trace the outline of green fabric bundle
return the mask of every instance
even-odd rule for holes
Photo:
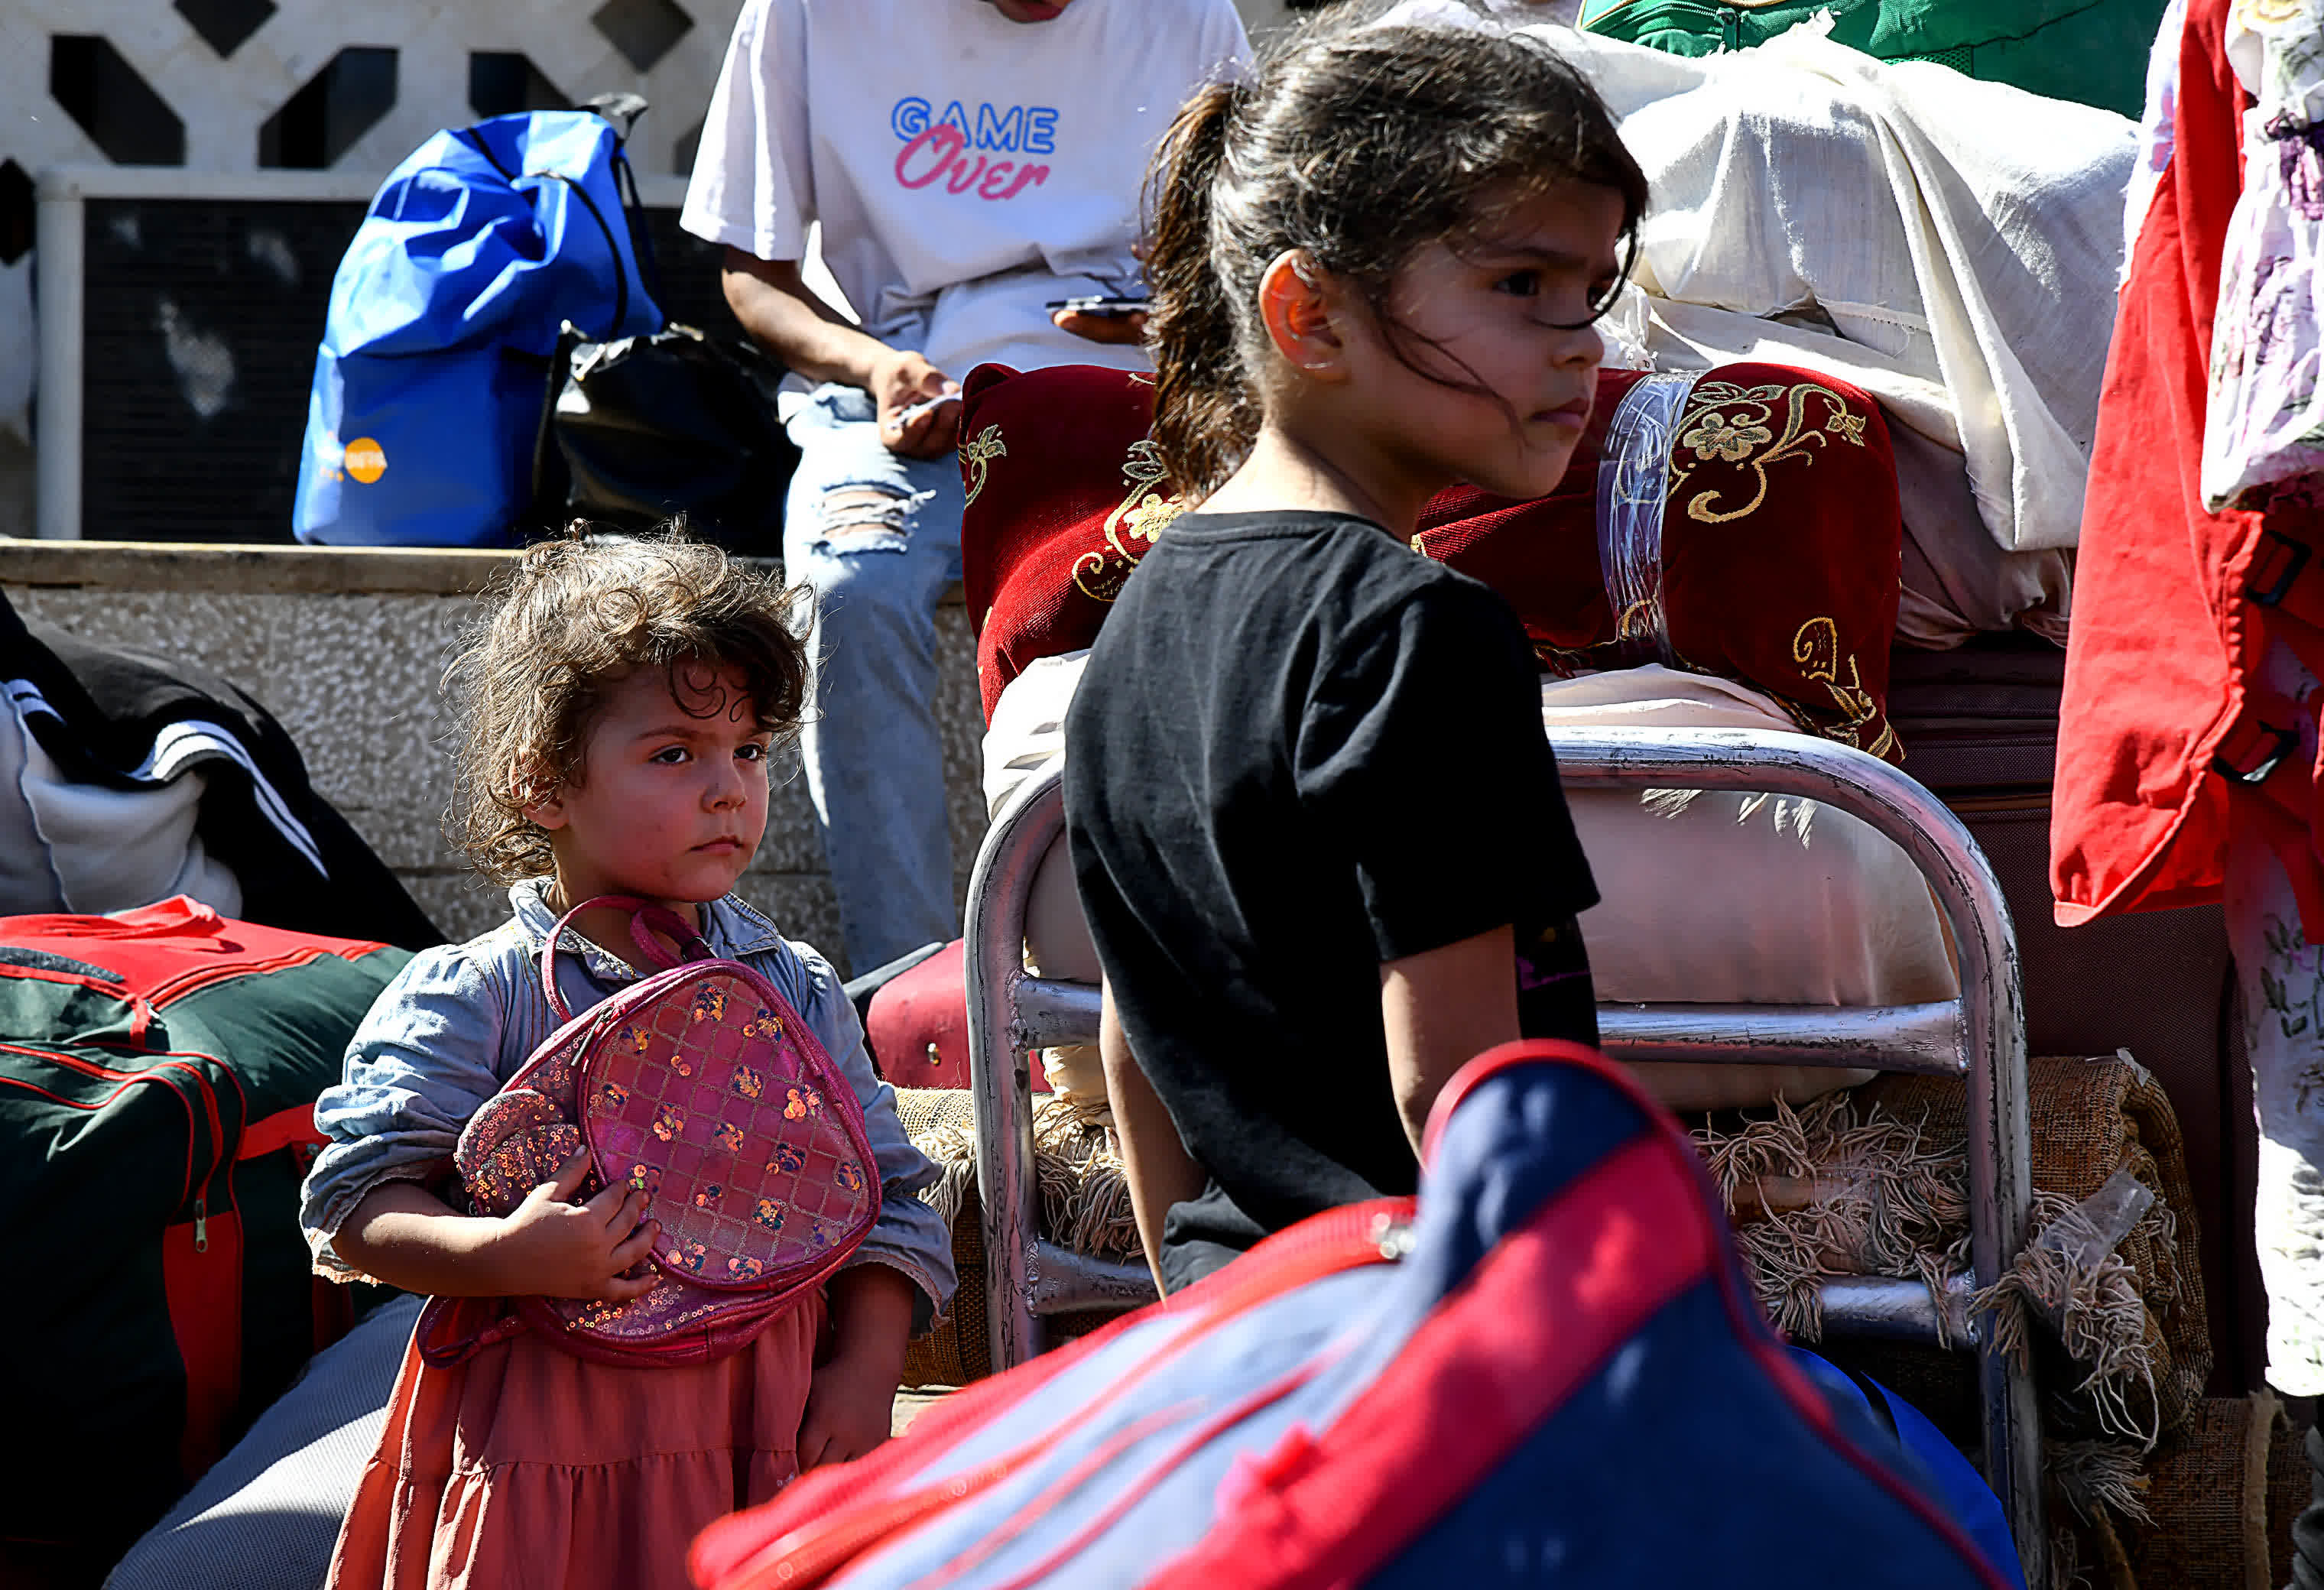
[[[1590,32],[1694,58],[1748,48],[1829,11],[1832,40],[1886,60],[1932,60],[1981,79],[2003,82],[2041,95],[2106,108],[2136,119],[2143,112],[2146,63],[2166,0],[1584,0],[1579,24]]]

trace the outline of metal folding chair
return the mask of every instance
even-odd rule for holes
[[[1815,737],[1768,731],[1607,730],[1552,737],[1566,786],[1757,792],[1813,800],[1863,820],[1898,845],[1923,873],[1950,925],[1960,960],[1960,998],[1891,1007],[1600,1005],[1602,1047],[1623,1060],[1749,1062],[1874,1069],[1966,1077],[1969,1089],[1971,1266],[1975,1285],[1989,1285],[2011,1265],[2028,1234],[2031,1165],[2023,996],[2015,931],[1991,865],[1957,817],[1916,781],[1871,755]],[[1065,825],[1059,773],[1054,768],[1025,784],[991,824],[973,871],[966,916],[970,1057],[992,1360],[996,1371],[1024,1362],[1045,1348],[1044,1318],[1064,1312],[1141,1305],[1156,1296],[1147,1268],[1069,1253],[1039,1236],[1031,1135],[1028,1051],[1096,1041],[1099,989],[1028,976],[1023,969],[1025,913],[1035,871]],[[1987,1475],[2008,1516],[2031,1585],[2047,1583],[2037,1413],[2032,1374],[1993,1346],[1981,1323],[1968,1319],[1962,1293],[1939,1298],[1919,1281],[1840,1277],[1821,1289],[1826,1334],[1929,1344],[1968,1342],[1977,1355]]]

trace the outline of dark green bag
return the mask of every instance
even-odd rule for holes
[[[1703,56],[1755,46],[1826,10],[1832,14],[1832,40],[1886,60],[1934,60],[1980,79],[2007,83],[2034,93],[2105,108],[2136,119],[2143,112],[2146,66],[2166,0],[1584,0],[1579,24],[1587,31],[1686,56]]]
[[[315,1279],[298,1222],[300,1183],[320,1140],[311,1119],[315,1098],[338,1077],[354,1028],[410,952],[230,921],[183,898],[118,915],[0,917],[0,1208],[8,1211],[23,1273],[0,1316],[13,1478],[0,1488],[0,1565],[85,1572],[115,1559],[353,1318],[346,1290]]]

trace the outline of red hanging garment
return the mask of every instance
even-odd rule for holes
[[[2258,689],[2257,674],[2271,641],[2282,639],[2314,671],[2324,659],[2324,575],[2309,553],[2323,536],[2312,508],[2280,501],[2263,511],[2206,512],[2199,483],[2212,333],[2226,234],[2241,187],[2241,119],[2247,100],[2223,54],[2228,0],[2190,0],[2182,33],[2170,161],[2136,238],[2114,334],[2088,484],[2061,712],[2052,831],[2052,882],[2058,922],[2070,927],[2106,914],[2202,905],[2220,898],[2225,839],[2238,825],[2264,832],[2284,859],[2309,923],[2324,926],[2324,872],[2314,842],[2314,758],[2301,750],[2301,709]]]

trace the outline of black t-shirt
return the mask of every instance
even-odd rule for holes
[[[1372,522],[1332,513],[1284,512],[1183,516],[1145,556],[1101,632],[1066,719],[1065,799],[1073,863],[1084,911],[1134,1053],[1211,1182],[1200,1199],[1174,1207],[1166,1222],[1163,1273],[1174,1289],[1210,1272],[1268,1234],[1325,1209],[1415,1188],[1417,1169],[1390,1090],[1378,967],[1513,923],[1525,944],[1537,930],[1564,924],[1597,900],[1541,724],[1536,666],[1522,629],[1502,599],[1484,585],[1409,551]]]

